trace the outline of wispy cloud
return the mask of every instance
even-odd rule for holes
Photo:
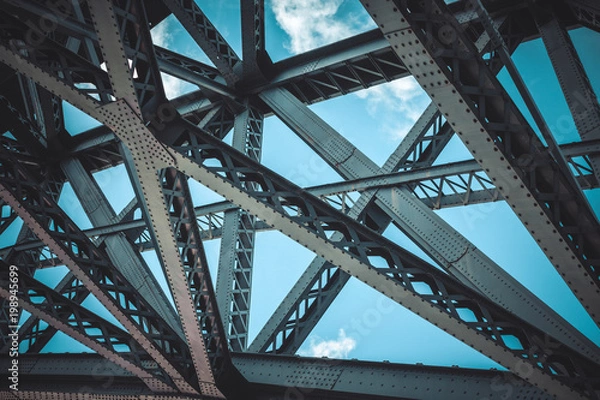
[[[333,340],[324,340],[320,338],[312,338],[310,341],[309,348],[301,355],[312,357],[324,357],[341,359],[342,358],[347,358],[349,353],[356,347],[356,340],[347,336],[344,330],[340,329],[338,333],[338,338]]]
[[[290,36],[290,42],[283,45],[295,55],[318,47],[356,34],[374,24],[368,16],[356,13],[341,13],[340,10],[345,0],[296,0],[292,1],[282,0],[271,0],[270,4],[278,24]]]
[[[413,77],[408,77],[376,86],[357,92],[356,96],[366,101],[366,109],[368,113],[378,121],[382,121],[380,128],[389,135],[394,140],[402,139],[420,116],[430,102],[429,98]],[[386,118],[377,118],[381,116],[385,114]]]
[[[153,43],[158,46],[170,49],[172,49],[175,42],[174,30],[173,22],[168,18],[167,18],[151,30],[151,35]],[[171,99],[189,91],[194,86],[189,83],[164,73],[161,73],[161,78],[164,86],[165,94],[168,99]]]

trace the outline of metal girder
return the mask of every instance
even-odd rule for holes
[[[196,61],[162,48],[156,48],[158,63],[161,71],[185,81],[198,85],[208,98],[215,100],[221,98],[235,99],[236,97],[232,90],[226,86],[226,83],[218,71],[211,67]]]
[[[182,172],[204,184],[240,207],[250,212],[335,265],[420,315],[516,373],[554,394],[581,397],[580,390],[591,394],[596,366],[537,328],[518,318],[434,267],[429,265],[371,230],[323,203],[318,199],[231,148],[217,139],[182,120],[173,120],[168,135],[158,135],[179,154],[173,153],[174,160]],[[247,191],[242,183],[255,182],[263,191]],[[459,315],[462,308],[470,310],[475,317],[471,318]],[[522,345],[510,347],[508,337],[517,338]],[[343,236],[341,241],[334,241],[328,236],[337,232]],[[525,374],[515,366],[524,364],[531,366]],[[562,371],[560,381],[554,377],[554,371]],[[573,380],[574,374],[590,378]],[[417,290],[422,283],[430,289]],[[530,363],[532,359],[539,360],[540,364]],[[557,365],[559,352],[561,364]],[[586,382],[584,387],[580,386],[582,381]]]
[[[187,181],[187,177],[173,168],[166,168],[159,173],[165,200],[179,249],[181,260],[197,315],[196,318],[200,324],[212,371],[217,375],[222,373],[229,359],[225,333],[219,313],[206,258],[196,222],[196,218]]]
[[[239,79],[240,69],[242,65],[241,61],[218,31],[198,6],[194,0],[163,0],[163,3],[167,6],[212,62],[217,68],[229,86],[233,86]]]
[[[343,212],[347,213],[354,203],[348,194],[373,189],[382,189],[396,187],[408,187],[428,208],[437,209],[503,200],[502,196],[475,160],[445,164],[424,169],[386,174],[305,188],[309,192]],[[600,141],[587,141],[562,145],[561,150],[577,175],[581,186],[586,189],[598,188],[600,185],[594,175],[588,161],[588,154],[600,154]],[[145,221],[141,219],[135,220],[125,220],[120,217],[116,223],[83,230],[88,237],[102,239],[108,235],[123,232],[139,247],[145,250],[153,247],[148,236]],[[202,240],[220,239],[222,235],[223,213],[238,208],[227,201],[196,207],[195,211]],[[0,249],[2,254],[10,250],[21,251],[43,247],[43,242],[33,239]],[[255,230],[270,230],[272,227],[258,220],[255,224]],[[7,213],[16,218],[13,210],[6,205]]]
[[[94,354],[62,354],[58,357],[54,354],[40,354],[34,358],[23,355],[19,355],[19,370],[22,378],[27,377],[31,379],[21,379],[18,386],[18,391],[4,389],[0,391],[0,397],[4,400],[19,400],[23,399],[32,400],[86,400],[100,398],[104,400],[193,400],[199,397],[167,392],[154,393],[147,388],[140,380],[127,371],[110,361]],[[0,359],[0,363],[4,371],[8,371],[11,359],[3,355]],[[142,359],[142,363],[152,369],[154,362],[150,359]],[[0,378],[6,380],[7,374],[3,372]],[[69,375],[65,375],[65,371],[69,371]]]
[[[19,306],[33,315],[79,341],[107,359],[115,363],[143,381],[153,392],[177,392],[168,375],[155,364],[152,369],[142,364],[141,357],[148,358],[148,354],[141,348],[129,334],[81,306],[44,285],[26,273],[20,273],[18,279],[19,293],[18,298]],[[6,299],[10,298],[8,281],[1,280],[0,296]],[[8,264],[0,261],[3,270],[8,271]]]
[[[600,105],[574,46],[564,25],[551,6],[532,5],[532,11],[563,93],[579,134],[582,140],[600,139]],[[590,159],[596,178],[600,179],[600,155],[593,155]]]
[[[346,272],[339,270],[322,258],[316,257],[292,288],[261,330],[251,345],[250,350],[256,352],[270,351],[277,353],[293,353],[297,351],[318,321],[350,278]],[[379,172],[385,173],[396,169],[407,160],[414,143],[421,140],[432,125],[439,127],[437,114],[434,107],[430,106],[411,130],[404,141],[392,154]],[[362,214],[362,220],[379,221],[376,225],[372,223],[371,227],[382,233],[389,223],[389,219],[381,221],[381,215],[375,215],[379,209],[374,207],[367,208],[377,192],[370,190],[363,193],[354,206],[349,209],[349,216],[357,220]],[[309,123],[306,130],[316,130],[321,137],[324,122],[310,113],[301,125]],[[277,109],[284,105],[277,104],[281,99],[274,101],[267,100],[266,102]],[[331,141],[332,149],[344,149],[344,145]],[[353,150],[337,155],[344,160]],[[316,138],[303,137],[313,143]],[[327,157],[327,162],[331,162],[333,157]],[[340,241],[341,236],[332,238]],[[333,160],[334,167],[339,163]],[[295,123],[293,130],[299,127]],[[292,98],[285,99],[293,102]],[[411,141],[411,145],[404,144]],[[290,123],[289,118],[285,123]]]
[[[114,96],[125,100],[139,116],[147,120],[153,117],[157,108],[166,101],[159,70],[154,53],[149,27],[146,17],[144,2],[139,0],[118,0],[110,1],[87,1],[98,37],[98,43],[109,74]]]
[[[265,44],[265,8],[264,0],[252,0],[250,1],[240,0],[241,16],[243,68],[242,72],[244,79],[261,80],[265,80],[262,70],[269,67],[272,63],[266,51]]]
[[[390,399],[419,399],[423,400],[452,399],[496,399],[525,397],[535,399],[551,399],[550,395],[524,381],[516,380],[510,373],[497,371],[415,365],[407,365],[321,358],[311,358],[263,354],[238,353],[233,355],[233,361],[242,374],[250,383],[275,386],[286,385],[285,398],[300,398],[318,391],[332,392],[348,396],[369,396],[374,394]]]
[[[23,352],[39,353],[60,328],[50,325],[44,328],[42,321],[38,316],[32,315],[25,321],[19,329],[19,335],[27,347]],[[81,304],[89,295],[89,291],[70,271],[57,285],[53,290],[62,296],[68,297],[74,304]],[[23,263],[19,262],[19,265],[24,265]]]
[[[593,343],[534,295],[503,269],[486,256],[471,243],[411,195],[411,190],[405,187],[379,191],[375,193],[370,193],[376,205],[388,215],[387,223],[382,225],[384,230],[391,220],[443,268],[466,285],[477,290],[498,304],[599,363],[600,352]],[[310,146],[337,172],[345,178],[352,178],[378,175],[379,168],[358,149],[300,102],[281,89],[264,91],[260,96],[274,111],[277,116],[281,119]],[[428,129],[428,125],[422,121],[432,121],[436,108],[432,105],[417,124],[417,131]],[[390,157],[381,172],[388,173],[397,169],[401,157],[406,154]],[[437,243],[446,243],[448,246],[436,246]],[[285,330],[289,329],[291,324],[285,323]]]
[[[66,133],[64,129],[62,110],[62,104],[60,100],[30,80],[16,74],[15,79],[3,85],[6,93],[11,99],[1,96],[2,100],[9,112],[8,120],[12,119],[13,125],[16,121],[17,126],[12,125],[14,134],[22,143],[26,143],[31,153],[41,157],[47,157],[49,153],[61,151],[63,146],[61,142],[64,138]],[[13,90],[8,89],[9,84],[13,86]],[[9,129],[10,123],[5,127]]]
[[[596,322],[600,317],[598,297],[600,280],[596,270],[599,266],[600,232],[598,223],[580,189],[575,185],[569,171],[564,171],[552,157],[553,148],[547,151],[482,58],[467,58],[460,56],[466,52],[478,54],[472,41],[464,35],[456,20],[440,2],[427,0],[424,4],[402,1],[396,4],[364,0],[363,4],[416,78],[451,124],[475,158],[479,162],[561,275]],[[433,21],[424,26],[425,19]]]
[[[169,73],[169,68],[182,70],[194,75],[198,78],[203,78],[208,81],[214,81],[213,84],[220,84],[219,89],[224,89],[228,91],[222,94],[230,94],[231,90],[226,87],[226,83],[217,69],[213,67],[192,59],[183,55],[174,52],[168,49],[155,45],[154,47],[158,63],[163,71]],[[184,79],[183,74],[180,79]]]
[[[3,119],[4,129],[11,132],[15,138],[17,138],[22,145],[25,145],[30,153],[41,157],[46,151],[47,141],[38,128],[38,127],[31,123],[31,120],[23,111],[25,107],[19,107],[14,101],[15,99],[10,99],[0,94],[0,105],[3,111]],[[18,85],[25,80],[21,77],[15,80],[10,84],[16,88],[22,85]],[[20,94],[21,90],[14,90],[12,91]],[[18,102],[23,102],[20,98]]]
[[[129,65],[115,27],[119,26],[123,37],[126,26],[118,24],[118,13],[113,15],[110,3],[101,1],[90,4],[103,55],[108,64],[110,82],[118,101],[104,106],[103,121],[126,145],[131,157],[126,164],[130,175],[142,198],[146,218],[156,244],[157,253],[162,264],[176,306],[198,378],[200,391],[205,396],[224,397],[215,384],[214,372],[221,373],[221,367],[228,358],[227,349],[222,347],[224,338],[201,240],[191,221],[195,221],[189,190],[185,177],[168,168],[170,164],[157,154],[157,159],[148,160],[148,154],[157,153],[156,143],[144,141],[143,134],[148,132],[143,123],[142,115],[139,111],[144,99],[144,92],[131,92],[135,78],[136,64]],[[157,91],[164,100],[162,86],[158,86]],[[127,119],[127,125],[121,121],[122,117]],[[211,349],[211,358],[207,353],[207,349]],[[108,41],[102,46],[102,40]]]
[[[359,361],[278,356],[242,353],[233,353],[233,362],[249,382],[247,398],[264,392],[263,398],[276,399],[302,398],[307,399],[375,398],[400,399],[439,399],[441,395],[451,399],[473,398],[479,396],[492,400],[521,396],[539,400],[551,399],[549,395],[527,383],[516,379],[508,373],[500,371],[366,362]],[[73,369],[72,376],[79,378],[79,388],[104,385],[91,393],[102,393],[103,399],[112,400],[114,395],[116,400],[155,400],[154,394],[148,393],[121,368],[112,363],[97,356],[85,354],[54,355],[45,353],[34,359],[22,356],[22,373],[35,378],[23,383],[25,395],[21,398],[34,400],[48,398],[61,378],[62,371],[66,368]],[[189,398],[165,393],[159,400],[176,400]],[[121,391],[118,395],[111,391],[112,386],[118,386]],[[7,367],[6,359],[0,359],[0,367]],[[78,387],[71,382],[66,386],[77,391]],[[61,398],[72,399],[67,391]],[[31,392],[39,393],[39,397],[32,398]],[[381,393],[375,396],[374,391],[380,389]],[[44,398],[44,390],[48,392]]]
[[[113,263],[121,272],[129,282],[135,282],[135,286],[138,291],[148,302],[157,313],[182,337],[181,326],[179,321],[164,292],[149,268],[139,253],[135,251],[125,235],[112,235],[104,238],[103,242],[107,253]],[[79,160],[73,158],[61,161],[61,167],[65,175],[79,200],[90,221],[94,227],[111,225],[121,220],[114,211],[98,185],[85,169]]]
[[[19,155],[12,153],[3,146],[0,150],[2,182],[0,192],[2,198],[11,205],[28,226],[69,268],[73,273],[117,319],[148,354],[152,356],[171,378],[180,391],[191,393],[196,392],[190,384],[194,379],[185,367],[190,362],[188,350],[170,327],[155,314],[149,305],[110,262],[104,252],[92,244],[89,240],[64,213],[49,194],[39,188],[37,183],[41,180],[35,176],[35,168],[30,166],[31,160],[19,161]]]
[[[235,209],[224,213],[217,280],[217,298],[222,319],[226,324],[225,328],[228,336],[229,344],[234,351],[244,351],[247,346],[252,278],[253,261],[255,237],[255,217],[243,210]],[[246,109],[240,114],[236,116],[233,137],[233,148],[245,154],[255,161],[260,161],[262,145],[263,113],[249,102]],[[249,184],[247,189],[251,190],[255,189],[255,185]]]
[[[552,398],[539,389],[503,371],[470,369],[464,368],[365,362],[360,361],[280,356],[262,354],[232,353],[233,362],[250,384],[245,385],[246,398],[258,398],[281,399],[300,398],[339,399],[343,398],[436,399],[446,395],[448,399],[483,398],[497,400],[522,396],[538,400],[544,400]],[[80,387],[100,386],[93,393],[102,394],[103,399],[112,400],[111,388],[118,385],[121,397],[117,400],[141,399],[154,400],[153,395],[132,379],[126,371],[109,361],[92,354],[42,354],[33,359],[24,355],[21,359],[21,372],[34,378],[22,383],[25,387],[18,391],[27,393],[37,390],[51,392],[61,379],[64,369],[70,368],[72,377],[77,377]],[[188,398],[166,393],[160,400]],[[0,368],[7,369],[9,359],[0,357]],[[66,387],[78,389],[71,381]],[[260,397],[260,392],[270,395]],[[373,393],[381,389],[379,395]],[[66,393],[64,399],[70,399]]]
[[[180,213],[180,217],[184,218],[187,211],[186,205],[189,201],[189,190],[185,187],[182,194],[176,193],[177,204],[167,204],[165,197],[165,188],[173,191],[168,182],[164,182],[164,176],[159,175],[160,171],[170,166],[164,148],[154,141],[150,140],[151,134],[143,123],[124,102],[118,101],[105,105],[100,109],[101,119],[124,143],[128,149],[126,157],[131,157],[126,164],[131,180],[140,192],[146,219],[156,246],[157,254],[162,265],[176,306],[199,379],[202,394],[222,397],[214,382],[214,378],[201,326],[205,321],[199,318],[199,314],[206,312],[214,314],[213,310],[208,310],[203,307],[211,304],[203,303],[205,290],[211,290],[209,276],[202,273],[207,264],[199,258],[203,255],[202,244],[196,241],[194,236],[185,236],[194,228],[182,218],[173,222],[171,213]],[[212,328],[208,333],[213,334]],[[181,201],[185,202],[182,207]]]
[[[575,15],[576,19],[582,24],[587,26],[597,31],[600,31],[600,7],[595,1],[591,0],[566,0],[566,5],[567,3]]]
[[[328,99],[397,79],[408,75],[406,68],[382,37],[380,32],[374,30],[308,52],[276,63],[272,66],[273,76],[268,82],[257,86],[249,90],[257,93],[265,88],[278,87],[287,89],[304,102],[310,104]]]

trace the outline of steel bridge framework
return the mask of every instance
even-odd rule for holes
[[[600,105],[568,31],[581,26],[600,32],[600,7],[594,0],[457,0],[360,0],[378,28],[278,62],[272,62],[265,46],[265,0],[241,0],[242,54],[237,55],[194,0],[0,0],[0,107],[2,130],[0,153],[0,238],[19,220],[24,222],[13,244],[0,249],[2,382],[10,382],[12,334],[21,311],[30,315],[18,328],[20,391],[0,388],[2,399],[306,399],[411,399],[600,398],[600,348],[433,212],[438,209],[502,200],[510,206],[594,322],[600,323],[600,224],[583,191],[598,188],[600,176]],[[507,368],[499,371],[310,358],[293,356],[352,276]],[[307,106],[408,76],[414,77],[432,101],[381,168]],[[276,228],[317,255],[251,343],[248,336],[256,232]],[[514,63],[512,54],[522,42],[542,39],[566,101],[581,141],[558,145]],[[301,187],[261,164],[264,118],[279,118],[345,180],[315,187]],[[172,13],[215,66],[210,66],[154,44],[149,31]],[[118,215],[91,174],[124,164],[136,196]],[[93,228],[82,230],[59,204],[61,190],[69,182]],[[91,348],[95,354],[45,354],[42,350],[59,331]],[[102,125],[72,137],[65,126],[64,100]],[[382,236],[388,226],[395,225],[436,262],[436,267]],[[451,138],[459,137],[474,160],[433,165]],[[198,86],[198,90],[170,100],[165,95],[161,72]],[[195,206],[188,181],[194,179],[225,198],[224,202]],[[173,300],[173,307],[140,252],[155,249]],[[531,126],[497,78],[499,71],[507,71],[534,122]],[[221,238],[218,272],[213,286],[202,241]],[[36,270],[64,264],[70,272],[53,288],[35,278]],[[82,305],[92,294],[119,323],[104,318]],[[10,289],[16,266],[19,292]],[[231,145],[222,140],[233,130]]]

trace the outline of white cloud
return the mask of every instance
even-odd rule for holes
[[[158,46],[169,49],[173,49],[172,45],[174,44],[175,38],[173,34],[174,31],[171,20],[167,18],[151,30],[151,35],[153,43]],[[191,84],[167,74],[161,72],[161,76],[166,96],[169,100],[182,94],[190,91]]]
[[[311,338],[310,342],[309,349],[301,355],[312,357],[324,357],[340,359],[343,358],[347,358],[349,353],[356,347],[356,340],[347,336],[344,330],[340,329],[338,334],[338,338],[333,340],[325,340],[318,338],[317,339]]]
[[[283,45],[294,54],[298,54],[344,38],[352,36],[373,25],[373,23],[369,17],[351,13],[341,16],[340,9],[345,0],[271,0],[271,6],[278,24],[290,36],[290,42]]]
[[[424,92],[420,86],[413,77],[407,77],[392,82],[375,86],[368,89],[357,92],[356,96],[366,101],[366,110],[373,118],[381,122],[382,126],[380,128],[389,135],[392,139],[397,140],[402,139],[420,116],[430,102],[428,95]]]

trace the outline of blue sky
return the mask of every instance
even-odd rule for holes
[[[352,279],[335,301],[299,352],[304,355],[354,358],[369,360],[487,368],[500,366],[356,280]],[[504,202],[437,210],[439,215],[596,343],[600,343],[600,331],[585,313],[528,233]],[[429,99],[412,77],[309,106],[320,116],[378,164],[382,165],[429,103]],[[304,0],[284,1],[266,0],[266,48],[274,61],[374,28],[358,0]],[[315,255],[278,232],[262,232],[257,235],[250,335],[252,339]],[[513,58],[559,143],[566,143],[579,140],[570,115],[547,56],[540,39],[520,45]],[[273,116],[265,121],[264,132],[263,163],[285,177],[302,186],[310,186],[342,179],[280,121]],[[239,20],[239,0],[199,3],[203,10],[238,54],[242,55]],[[172,16],[152,30],[155,43],[210,64],[207,58]],[[131,186],[121,166],[95,174],[95,178],[118,214],[133,196]],[[599,35],[584,28],[570,32],[596,91],[600,94],[600,70],[592,68],[600,64]],[[82,229],[92,227],[70,187],[66,184],[60,203]],[[66,108],[68,128],[73,135],[92,126],[93,122],[71,107]],[[459,140],[453,140],[437,162],[442,163],[472,158]],[[163,76],[169,98],[198,88],[172,77]],[[192,183],[195,205],[219,201],[221,197],[197,183]],[[219,240],[205,241],[205,248],[214,281],[218,264]],[[425,258],[422,252],[393,226],[384,235]],[[45,282],[56,284],[67,270],[64,266],[42,271],[36,276]],[[71,352],[84,348],[73,346],[68,338],[58,337],[45,351],[55,351],[68,347]],[[161,282],[165,282],[155,254],[151,250],[143,255]],[[586,193],[598,213],[600,208],[600,197],[597,190]],[[11,241],[18,227],[18,223],[0,238],[1,246]],[[511,94],[515,93],[505,73],[500,78]],[[90,300],[90,308],[101,310],[101,306]]]

